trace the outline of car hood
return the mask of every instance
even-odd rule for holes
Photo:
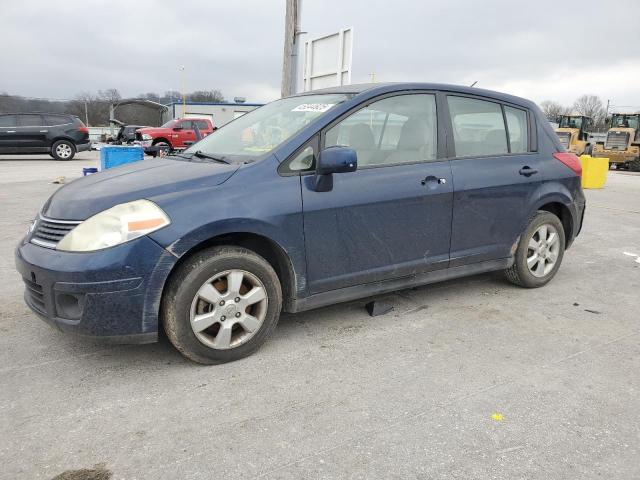
[[[154,133],[158,133],[172,131],[172,129],[160,127],[144,127],[136,129],[136,132],[138,132],[142,134],[147,133],[151,134]]]
[[[149,199],[169,193],[211,188],[224,182],[233,175],[240,165],[205,162],[191,162],[164,158],[145,160],[128,165],[114,168],[78,179],[64,186],[51,196],[42,211],[43,215],[50,218],[69,220],[84,220],[115,205],[140,199]]]

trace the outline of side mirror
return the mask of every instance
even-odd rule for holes
[[[357,155],[356,151],[348,147],[334,146],[321,151],[316,164],[316,174],[314,178],[314,186],[316,192],[325,192],[333,189],[333,173],[344,173],[356,171],[357,167]]]
[[[357,167],[357,155],[356,151],[350,148],[341,146],[332,146],[320,152],[316,168],[316,175],[327,175],[335,173],[344,173],[356,171]]]

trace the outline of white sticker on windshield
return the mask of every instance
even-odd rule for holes
[[[336,104],[329,104],[323,103],[321,104],[302,104],[291,110],[294,112],[325,112]]]

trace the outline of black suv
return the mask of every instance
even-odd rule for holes
[[[90,150],[89,130],[77,116],[65,114],[30,113],[28,114],[0,114],[0,154],[24,154],[47,153],[57,160],[71,160],[76,152]]]

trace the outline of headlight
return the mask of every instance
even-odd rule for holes
[[[110,247],[135,239],[150,233],[170,224],[170,219],[156,204],[147,200],[139,200],[118,205],[93,216],[81,223],[66,235],[58,244],[56,248],[59,250],[79,252],[88,251],[93,251]]]
[[[144,133],[146,134],[142,134],[142,139],[145,140],[151,140],[154,138],[149,134],[148,134]]]

